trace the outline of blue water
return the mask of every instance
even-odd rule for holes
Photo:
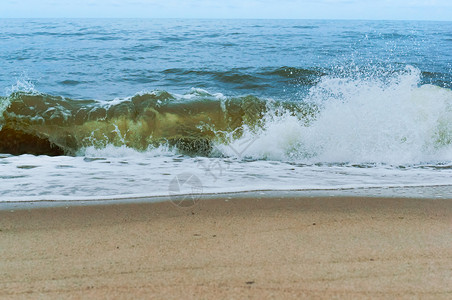
[[[127,97],[144,90],[160,89],[180,93],[194,87],[231,96],[247,94],[270,97],[293,97],[304,86],[306,74],[274,73],[278,69],[288,67],[329,73],[341,71],[355,71],[356,66],[364,71],[375,67],[387,70],[400,70],[406,65],[411,65],[423,71],[423,81],[451,88],[452,74],[452,22],[365,21],[279,20],[201,20],[93,19],[0,19],[0,87],[7,88],[15,84],[16,79],[31,81],[40,92],[74,98],[111,100],[116,97]]]
[[[410,187],[441,186],[441,192],[431,192],[420,196],[452,198],[452,22],[291,20],[67,19],[2,19],[0,23],[0,85],[2,89],[0,126],[3,131],[10,128],[29,134],[24,136],[2,135],[4,149],[37,142],[29,136],[48,141],[66,151],[65,155],[55,156],[6,153],[0,155],[1,184],[0,201],[60,199],[73,200],[123,197],[202,193],[260,190],[310,190],[338,191],[346,189],[361,195],[364,188],[370,196],[378,189],[398,188],[382,194],[395,195]],[[210,141],[208,151],[186,153],[172,144],[162,142],[183,132],[186,140],[195,129]],[[101,115],[79,121],[74,117],[80,110],[105,111],[115,107],[113,116]],[[245,118],[249,106],[239,104],[255,98],[268,108]],[[241,118],[237,128],[221,129],[222,115]],[[187,174],[195,175],[196,182],[186,181],[186,191],[173,186],[174,179],[185,178]],[[142,98],[153,103],[139,110],[136,101]],[[237,112],[225,111],[228,101],[234,101]],[[148,127],[157,120],[162,124],[158,129]],[[158,117],[148,117],[150,111],[157,112]]]

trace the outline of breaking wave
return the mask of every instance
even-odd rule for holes
[[[230,146],[219,145],[221,150],[230,155],[235,153],[230,149],[246,149],[243,155],[256,159],[286,160],[310,163],[380,163],[396,165],[403,164],[416,164],[430,162],[452,162],[452,90],[428,84],[421,85],[421,75],[418,69],[410,67],[403,71],[385,78],[371,77],[344,78],[328,76],[323,77],[317,85],[311,89],[309,95],[303,99],[304,103],[316,108],[316,113],[308,118],[301,118],[296,114],[286,111],[281,115],[269,114],[265,115],[262,128],[255,132],[249,129],[245,130],[241,138],[232,141]]]
[[[124,147],[139,151],[147,151],[164,146],[184,154],[212,156],[237,156],[243,158],[298,161],[307,163],[330,162],[356,162],[401,164],[452,160],[452,90],[428,84],[421,84],[421,71],[409,66],[406,70],[382,77],[374,76],[342,76],[322,75],[308,93],[289,102],[251,96],[229,97],[194,88],[184,95],[173,94],[166,91],[141,92],[131,97],[109,101],[87,100],[76,100],[40,93],[32,89],[19,89],[0,99],[0,152],[14,154],[83,155],[86,149],[103,149],[107,147]],[[280,69],[279,73],[289,76],[298,70]]]

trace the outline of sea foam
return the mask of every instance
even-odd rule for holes
[[[292,112],[276,114],[272,110],[266,114],[263,128],[257,132],[248,128],[240,139],[232,140],[230,145],[216,145],[224,154],[234,156],[237,149],[243,148],[244,141],[250,141],[243,156],[258,159],[299,161],[306,163],[332,162],[337,163],[361,163],[412,164],[447,161],[452,161],[452,91],[428,84],[421,85],[420,70],[409,66],[405,71],[393,75],[389,78],[346,78],[330,76],[324,76],[302,101],[315,104],[318,108],[318,113],[310,118],[301,118]]]

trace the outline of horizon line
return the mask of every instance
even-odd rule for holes
[[[159,20],[287,20],[324,21],[407,21],[430,22],[452,22],[452,20],[440,19],[402,19],[404,18],[396,19],[382,19],[350,18],[268,18],[264,17],[262,18],[258,17],[246,18],[222,17],[104,17],[87,17],[73,16],[51,17],[47,16],[43,17],[4,17],[0,16],[0,20],[3,19],[121,19],[128,20],[126,19]]]

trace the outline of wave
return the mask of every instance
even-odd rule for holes
[[[384,78],[373,76],[344,77],[328,75],[322,76],[306,95],[292,101],[279,101],[251,96],[229,97],[194,88],[184,95],[173,94],[166,91],[143,92],[127,98],[109,101],[87,100],[76,100],[39,93],[32,89],[21,89],[13,91],[9,96],[0,98],[0,152],[14,154],[83,155],[87,149],[103,149],[107,147],[125,147],[140,151],[148,151],[165,145],[183,154],[213,156],[238,156],[242,158],[298,161],[306,163],[330,162],[385,163],[398,164],[437,161],[452,161],[452,90],[428,84],[422,84],[420,71],[411,67],[404,71],[392,73]],[[281,76],[289,76],[291,72],[310,73],[305,70],[289,70],[281,69],[276,71]],[[179,69],[170,72],[184,72]]]
[[[163,70],[162,74],[182,76],[205,76],[217,81],[230,84],[246,84],[250,85],[253,84],[257,86],[269,86],[261,83],[266,80],[278,80],[280,79],[291,80],[301,85],[306,85],[311,86],[318,82],[320,77],[327,74],[319,69],[308,69],[284,66],[286,67],[274,68],[260,68],[252,75],[249,74],[248,70],[241,68],[232,69],[227,71],[197,70],[176,68]]]
[[[381,163],[394,165],[405,164],[416,164],[428,162],[452,162],[452,90],[428,84],[421,84],[421,72],[409,66],[405,71],[393,74],[389,77],[379,78],[372,76],[366,78],[359,76],[355,78],[326,76],[314,87],[310,89],[309,95],[303,99],[304,103],[312,103],[311,107],[317,107],[316,114],[308,120],[302,119],[288,112],[281,115],[266,114],[263,127],[257,132],[247,129],[239,139],[231,139],[228,146],[218,145],[221,151],[229,155],[235,155],[234,149],[242,149],[246,145],[245,156],[255,159],[265,159],[289,161],[299,161],[307,163]]]
[[[174,68],[172,69],[166,69],[161,73],[168,74],[181,75],[204,76],[208,76],[214,79],[224,83],[231,83],[235,84],[251,82],[259,82],[260,78],[247,74],[243,73],[240,70],[222,71],[194,70],[188,69],[184,69]]]
[[[260,74],[269,75],[275,75],[288,78],[302,77],[311,79],[314,77],[319,77],[325,75],[324,71],[322,71],[318,69],[306,69],[302,68],[292,67],[285,66],[285,67],[276,68],[276,69],[265,70]]]
[[[220,94],[213,95],[203,90],[194,89],[185,95],[171,94],[165,91],[155,91],[147,93],[139,93],[132,97],[110,101],[84,100],[76,100],[39,93],[35,91],[16,91],[0,99],[3,109],[0,120],[1,127],[0,136],[0,152],[18,155],[25,153],[55,155],[64,154],[75,155],[85,148],[90,147],[103,148],[108,145],[125,146],[142,151],[164,144],[175,147],[184,153],[207,155],[211,150],[213,140],[217,138],[215,132],[231,132],[244,125],[254,126],[261,119],[267,110],[265,101],[251,96],[227,98]]]

